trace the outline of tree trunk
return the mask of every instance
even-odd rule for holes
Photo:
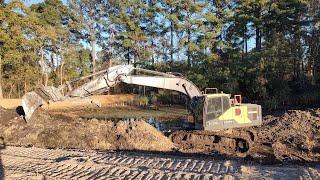
[[[187,57],[187,62],[189,67],[191,67],[190,51],[190,47],[191,33],[190,28],[189,26],[187,30],[188,38],[188,42]]]
[[[3,99],[2,85],[2,59],[0,55],[0,99]]]
[[[24,93],[26,94],[28,92],[27,87],[28,89],[26,77],[24,80]]]
[[[21,90],[20,86],[17,86],[18,92],[18,97],[20,100],[21,96]]]
[[[109,61],[109,68],[112,67],[112,58],[110,58]]]
[[[255,39],[256,43],[256,50],[259,51],[261,50],[261,33],[259,28],[257,26],[256,28],[256,41]]]
[[[63,85],[63,68],[64,64],[63,61],[60,67],[60,85]]]
[[[0,99],[3,99],[2,84],[2,81],[0,84]]]
[[[248,47],[247,40],[248,42],[247,33],[247,28],[245,24],[244,29],[243,35],[244,39],[244,50],[246,55],[248,51]]]
[[[320,52],[319,54],[320,47],[320,43],[318,39],[315,43],[314,47],[313,60],[314,58],[313,66],[313,70],[312,68],[313,74],[313,80],[314,84],[316,84],[320,85]]]
[[[92,64],[92,73],[95,73],[96,71],[96,42],[95,35],[93,35],[93,37],[91,41],[92,51],[91,50]],[[93,76],[93,79],[95,79],[95,76]]]
[[[261,50],[261,31],[259,25],[259,23],[257,23],[256,25],[255,23],[256,31],[256,41],[255,39],[256,43],[256,50],[259,51]],[[261,7],[257,7],[257,8],[254,14],[255,14],[255,18],[258,19],[262,18],[260,17],[261,15]]]
[[[48,78],[49,78],[47,73],[45,73],[45,80],[44,85],[47,86],[48,86]]]
[[[130,48],[128,46],[127,51],[127,63],[130,64]]]
[[[14,84],[9,85],[11,86],[9,91],[9,95],[8,96],[10,100],[11,96],[14,86]]]
[[[151,55],[152,61],[153,66],[155,62],[154,53],[155,55],[154,47],[154,43],[153,39],[155,38],[152,38],[151,42],[152,56]]]
[[[171,22],[170,27],[170,34],[171,32],[170,37],[171,35],[170,40],[170,61],[173,62],[173,23],[171,19],[170,24]],[[172,6],[170,9],[170,13],[172,14],[173,13]]]
[[[296,76],[296,79],[299,79],[300,77],[300,57],[299,50],[300,52],[299,42],[300,38],[299,38],[297,33],[295,33],[294,42],[294,59],[295,59],[294,63],[294,67],[296,74],[295,72]]]
[[[48,78],[48,73],[47,73],[45,68],[47,67],[44,66],[42,67],[44,72],[43,73],[41,79],[42,82],[41,83],[45,85],[43,86],[47,86],[48,84],[48,80],[49,76]],[[41,47],[40,50],[41,54],[41,58],[40,60],[43,65],[45,65],[44,60],[44,56],[43,47]],[[44,78],[43,76],[44,74]]]

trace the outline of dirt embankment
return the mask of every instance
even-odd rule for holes
[[[311,109],[306,111],[298,110],[292,110],[280,115],[268,115],[264,117],[262,126],[253,128],[257,130],[257,140],[265,145],[265,147],[269,147],[273,152],[276,158],[282,161],[291,160],[303,161],[316,162],[320,161],[320,109]]]
[[[160,132],[152,126],[143,121],[127,122],[122,121],[116,122],[93,119],[87,120],[80,118],[72,118],[61,115],[50,116],[48,113],[42,110],[38,110],[34,115],[31,123],[26,124],[22,118],[17,116],[16,110],[9,110],[0,108],[0,137],[3,137],[7,145],[33,145],[39,147],[68,148],[93,149],[109,150],[112,149],[122,149],[160,151],[171,151],[174,147],[173,143]]]

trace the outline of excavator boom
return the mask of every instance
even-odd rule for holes
[[[138,68],[135,68],[131,65],[118,65],[99,72],[100,76],[95,79],[88,82],[77,88],[73,89],[68,81],[63,85],[57,88],[49,86],[47,87],[40,87],[35,91],[29,92],[24,95],[22,99],[22,106],[24,110],[25,114],[25,120],[28,122],[36,109],[42,105],[50,101],[59,101],[73,98],[78,97],[82,98],[109,91],[110,88],[122,82],[130,84],[134,84],[173,90],[178,91],[187,95],[191,98],[195,96],[201,96],[201,93],[197,87],[190,81],[182,77],[177,77],[171,74],[164,73],[155,71]],[[130,75],[134,71],[151,74],[154,76],[147,75],[141,76],[136,76]],[[67,87],[69,91],[66,95],[62,95],[61,90]],[[78,79],[78,80],[82,80],[86,78],[86,77]],[[90,74],[87,78],[92,76]]]

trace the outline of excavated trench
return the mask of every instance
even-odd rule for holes
[[[320,109],[312,109],[303,111],[299,110],[294,110],[276,115],[268,115],[264,117],[262,126],[235,130],[228,130],[236,136],[236,131],[243,131],[254,132],[254,143],[249,145],[250,151],[244,156],[240,154],[230,154],[218,145],[214,151],[199,147],[203,146],[184,146],[178,143],[173,143],[168,136],[178,130],[188,129],[191,124],[188,120],[183,120],[183,113],[178,116],[173,116],[175,107],[170,108],[158,116],[153,118],[148,117],[148,111],[133,108],[136,117],[130,117],[130,112],[120,108],[116,107],[104,111],[113,112],[123,110],[123,115],[127,114],[126,118],[103,116],[99,115],[96,119],[93,114],[82,114],[87,110],[78,110],[58,111],[50,112],[42,110],[38,110],[34,115],[32,123],[26,124],[22,117],[18,116],[16,110],[0,108],[0,137],[3,138],[7,145],[24,146],[32,146],[50,148],[63,148],[68,149],[72,148],[83,149],[116,150],[139,150],[143,151],[176,152],[191,153],[220,154],[229,155],[235,157],[243,157],[255,160],[274,162],[320,162]]]

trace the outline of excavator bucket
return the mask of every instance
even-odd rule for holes
[[[46,101],[39,95],[36,92],[32,91],[25,94],[22,98],[22,105],[25,115],[25,119],[27,123],[28,123],[31,118],[31,117],[35,110],[45,103]]]
[[[61,93],[59,89],[51,86],[45,86],[38,88],[34,91],[29,92],[25,94],[22,98],[22,105],[25,115],[25,117],[24,117],[27,123],[30,121],[32,115],[36,110],[38,108],[49,101],[59,101],[63,99],[64,97]]]

